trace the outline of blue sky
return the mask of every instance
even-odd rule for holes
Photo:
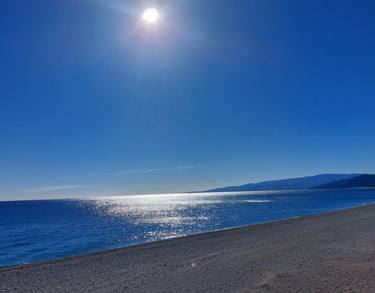
[[[279,1],[275,0],[229,1],[214,0],[198,1],[135,1],[105,0],[26,1],[15,0],[0,2],[0,199],[85,196],[188,191],[263,180],[330,172],[375,172],[375,82],[375,22],[373,18],[375,7],[374,1]],[[161,12],[161,21],[150,28],[140,20],[143,8],[155,5]]]

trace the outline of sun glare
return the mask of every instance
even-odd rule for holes
[[[142,16],[142,20],[147,23],[152,24],[157,22],[159,18],[159,13],[157,9],[155,8],[148,8],[146,9],[145,9]]]

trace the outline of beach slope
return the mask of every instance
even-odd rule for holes
[[[0,292],[165,292],[375,292],[375,205],[361,207],[318,215],[186,237],[100,253],[86,255],[32,265],[4,269],[0,269]]]

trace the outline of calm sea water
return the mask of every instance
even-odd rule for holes
[[[353,189],[349,190],[281,191],[234,193],[148,195],[77,200],[51,200],[0,202],[0,266],[5,266],[51,259],[72,255],[121,247],[197,233],[312,214],[375,202],[375,189]]]

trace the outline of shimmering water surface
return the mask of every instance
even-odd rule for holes
[[[72,255],[121,247],[198,233],[312,214],[375,202],[375,189],[350,189],[346,190],[282,191],[227,193],[169,194],[71,200],[52,200],[0,202],[0,266],[4,266],[45,260]]]

